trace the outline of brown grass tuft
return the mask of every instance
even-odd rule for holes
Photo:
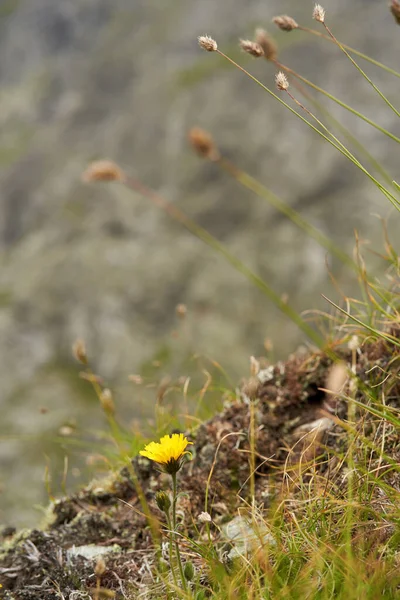
[[[264,56],[264,51],[260,44],[257,44],[259,43],[248,40],[240,40],[240,46],[243,51],[247,53],[256,58],[258,58]]]
[[[317,4],[314,6],[312,18],[321,23],[325,23],[325,10],[321,5]]]
[[[214,39],[207,35],[203,36],[199,36],[198,39],[199,46],[203,49],[210,52],[217,51],[218,45],[217,47],[217,43]]]
[[[77,339],[73,345],[73,354],[77,361],[81,362],[82,364],[86,365],[88,364],[88,360],[86,350],[85,342],[81,339]]]
[[[287,15],[281,15],[273,18],[272,21],[278,28],[284,31],[290,32],[291,31],[298,28],[298,23],[291,17]]]
[[[255,36],[256,41],[261,47],[264,53],[264,57],[268,60],[272,61],[276,60],[277,56],[277,46],[274,40],[269,36],[265,30],[261,29],[257,29]]]
[[[276,86],[278,90],[282,91],[286,91],[289,87],[289,83],[287,78],[285,74],[281,71],[276,74],[275,79]]]
[[[203,157],[210,159],[210,160],[215,161],[220,158],[220,154],[217,148],[211,135],[206,131],[198,127],[194,127],[190,129],[188,136],[189,142],[198,154]]]
[[[399,26],[400,24],[400,2],[397,0],[393,0],[391,1],[390,10],[396,21]]]
[[[109,160],[99,160],[91,163],[87,168],[82,175],[82,180],[87,183],[98,181],[108,182],[113,181],[124,181],[126,178],[125,174],[121,168],[114,162]]]

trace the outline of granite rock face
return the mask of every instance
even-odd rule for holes
[[[205,245],[140,197],[114,185],[83,186],[79,177],[89,161],[107,156],[173,202],[224,243],[299,310],[327,307],[320,299],[321,291],[334,296],[326,269],[326,252],[264,202],[192,153],[186,141],[188,129],[197,124],[212,132],[221,149],[233,162],[254,175],[351,254],[355,228],[379,250],[382,226],[371,214],[389,215],[390,205],[377,189],[338,153],[237,70],[197,47],[196,36],[208,33],[272,88],[275,69],[263,60],[254,61],[237,53],[237,38],[251,36],[255,26],[267,27],[279,42],[281,60],[400,136],[395,116],[334,46],[300,32],[280,33],[269,23],[274,14],[288,13],[304,25],[318,27],[311,20],[312,3],[226,0],[176,0],[166,3],[155,0],[61,0],[11,0],[0,7],[0,199],[0,354],[0,395],[7,433],[37,436],[41,441],[70,417],[84,424],[98,422],[98,408],[76,384],[77,370],[72,372],[71,345],[78,336],[86,340],[96,369],[118,390],[121,410],[132,417],[133,393],[126,383],[128,374],[139,371],[141,363],[151,360],[163,345],[180,346],[170,335],[176,327],[175,305],[182,302],[189,306],[184,348],[212,356],[237,378],[247,370],[248,355],[262,352],[264,338],[272,338],[278,356],[293,349],[303,338],[270,304],[266,298]],[[331,26],[345,42],[396,68],[400,32],[385,4],[364,1],[327,0],[326,7]],[[33,491],[11,516],[18,524],[29,521],[32,502],[41,498],[42,447],[25,460],[30,471],[7,469],[32,442],[10,441],[3,458],[11,492],[4,491],[6,512],[22,482],[30,481]],[[396,179],[395,143],[339,107],[324,102]],[[394,104],[399,100],[397,79],[364,63],[365,68]],[[356,293],[354,278],[344,267],[331,260],[332,269],[347,293]],[[40,414],[42,404],[49,412]]]

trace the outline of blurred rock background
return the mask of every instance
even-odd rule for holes
[[[235,55],[260,79],[273,88],[274,68],[263,60],[251,60],[237,53],[238,37],[251,37],[256,26],[266,27],[279,43],[281,60],[400,136],[400,129],[395,117],[333,45],[297,31],[284,35],[269,22],[274,15],[288,13],[304,25],[319,27],[311,20],[312,2],[216,0],[0,0],[0,331],[1,475],[1,521],[18,525],[33,524],[40,516],[34,505],[47,502],[43,476],[46,464],[54,474],[62,472],[65,452],[69,454],[68,486],[86,476],[81,467],[83,450],[72,452],[55,440],[61,428],[93,429],[105,427],[97,400],[80,377],[70,349],[76,337],[85,338],[94,367],[115,391],[119,411],[128,420],[152,416],[152,401],[145,401],[141,388],[128,383],[128,375],[153,364],[156,383],[170,370],[178,377],[175,356],[198,351],[218,361],[236,382],[248,372],[248,356],[262,354],[265,337],[272,339],[275,357],[282,357],[304,340],[297,330],[254,288],[197,239],[141,198],[117,186],[81,184],[80,176],[89,161],[109,157],[176,204],[217,237],[299,310],[328,308],[320,298],[321,291],[337,299],[327,273],[325,252],[261,200],[238,186],[214,166],[196,157],[187,144],[187,130],[195,124],[211,131],[224,153],[288,202],[350,254],[354,245],[354,229],[381,251],[381,224],[373,213],[389,217],[390,203],[351,165],[240,72],[197,46],[196,36],[210,33],[224,50]],[[330,24],[341,40],[396,68],[400,33],[385,3],[368,0],[327,0],[325,4]],[[398,160],[394,143],[341,109],[324,103],[398,179]],[[367,72],[398,107],[398,80],[364,63]],[[356,282],[347,270],[331,260],[331,267],[347,294],[356,293]],[[183,329],[174,311],[177,303],[186,303],[188,312]],[[62,475],[55,475],[53,486],[58,489]],[[375,258],[371,266],[379,272],[380,264]]]

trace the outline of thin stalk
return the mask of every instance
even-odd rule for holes
[[[350,319],[369,331],[377,337],[383,339],[388,342],[400,348],[400,343],[395,336],[388,335],[376,329],[354,316],[350,313],[339,306],[323,294],[322,293],[322,297],[328,302],[336,309],[343,314],[350,318]]]
[[[176,531],[176,513],[177,493],[177,489],[176,472],[171,475],[173,483],[173,491],[172,514],[173,536],[175,546],[176,556],[183,587],[186,592],[187,590],[186,580],[185,578],[181,560],[179,545],[177,540]]]
[[[174,583],[177,588],[178,588],[178,584],[175,571],[173,557],[174,535],[174,530],[176,530],[172,527],[170,515],[169,510],[165,512],[169,534],[169,557],[171,570]]]
[[[218,49],[215,51],[222,56],[256,83],[265,91],[306,124],[326,141],[338,150],[342,154],[357,166],[378,188],[393,205],[398,210],[400,210],[400,202],[374,177],[355,159],[352,158],[350,152],[344,150],[331,139],[311,123],[276,94],[232,59]]]
[[[125,185],[129,188],[141,194],[152,202],[164,211],[175,220],[180,223],[193,234],[200,239],[228,261],[232,266],[258,288],[276,305],[278,309],[297,325],[302,332],[314,343],[320,348],[326,347],[324,341],[301,317],[288,303],[284,302],[280,296],[261,278],[231,253],[226,247],[179,209],[149,188],[145,186],[137,180],[130,177],[125,180]]]
[[[250,474],[250,494],[251,502],[253,503],[255,499],[255,453],[255,409],[254,400],[250,400],[250,421],[249,428],[250,456],[249,460]]]
[[[360,153],[364,154],[367,159],[376,170],[388,184],[398,191],[398,189],[389,173],[383,167],[379,162],[354,135],[333,116],[322,104],[317,101],[300,86],[294,80],[292,83],[300,93],[314,105],[318,110],[324,114],[326,118],[330,120],[333,125],[340,130],[343,135],[357,148]],[[335,97],[331,95],[322,88],[320,88],[290,68],[276,60],[272,62],[277,66],[276,67],[298,79],[317,91],[325,95],[363,120],[392,138],[396,138],[391,133],[379,127],[375,122],[371,121],[356,111],[350,106],[346,105]],[[400,143],[400,138],[395,139]]]
[[[400,73],[382,63],[359,51],[355,49],[344,43],[340,42],[341,46],[353,54],[391,74],[396,77],[400,78]],[[336,43],[330,36],[313,29],[302,26],[299,25],[296,29],[312,34],[331,42]]]
[[[347,104],[325,90],[304,77],[292,69],[274,60],[275,65],[288,73],[289,73],[316,91],[322,94],[349,112],[353,114],[391,139],[397,143],[400,143],[400,138],[399,138],[378,124]]]
[[[306,220],[294,209],[283,201],[262,184],[251,176],[237,167],[227,159],[220,156],[216,162],[239,183],[265,200],[271,205],[287,217],[296,225],[323,247],[335,256],[342,262],[357,271],[357,266],[351,257],[334,244],[330,239]]]
[[[353,65],[366,80],[376,92],[380,97],[395,114],[400,118],[400,113],[391,103],[356,62],[342,45],[336,38],[324,21],[323,24],[328,34],[332,39],[338,46]]]

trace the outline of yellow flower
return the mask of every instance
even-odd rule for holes
[[[146,445],[144,450],[140,451],[140,454],[159,464],[164,471],[170,474],[176,473],[181,467],[183,463],[184,456],[191,453],[186,451],[186,447],[191,444],[183,434],[172,434],[171,436],[167,435],[163,436],[160,440],[160,442],[152,442]]]

